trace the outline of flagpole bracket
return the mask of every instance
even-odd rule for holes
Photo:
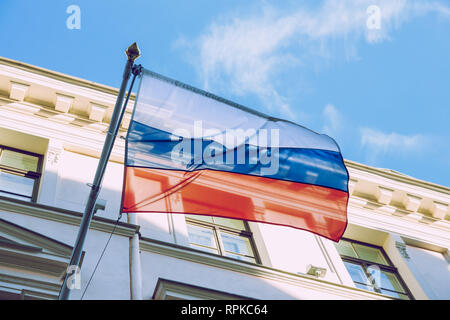
[[[137,76],[141,76],[143,72],[143,68],[141,64],[137,64],[139,65],[133,65],[132,70],[133,75]]]
[[[96,185],[95,185],[92,183],[86,183],[86,185],[92,189],[94,189],[96,191],[100,189],[100,187]]]

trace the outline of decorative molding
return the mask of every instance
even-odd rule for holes
[[[450,188],[448,187],[436,184],[405,175],[395,171],[387,169],[382,169],[373,167],[360,163],[355,162],[344,158],[344,162],[347,168],[350,169],[350,176],[356,179],[359,178],[354,175],[353,169],[375,177],[386,178],[393,181],[421,188],[421,189],[425,188],[439,193],[443,193],[450,196]]]
[[[13,100],[22,101],[24,100],[27,95],[29,89],[29,85],[11,81],[9,98]]]
[[[102,122],[105,115],[106,111],[108,108],[109,107],[105,106],[90,102],[88,113],[89,115],[89,119],[98,122]]]
[[[65,272],[68,264],[70,260],[70,254],[65,261],[53,260],[49,258],[44,258],[40,256],[22,252],[19,252],[19,250],[8,250],[0,249],[0,265],[8,265],[15,268],[25,269],[32,272],[36,272],[45,273],[52,276],[57,277],[61,277]]]
[[[119,90],[116,88],[102,84],[97,83],[65,74],[29,64],[4,57],[0,57],[0,65],[7,67],[16,71],[20,71],[20,73],[25,73],[51,79],[51,80],[66,83],[72,85],[79,86],[88,89],[92,90],[116,97],[118,94]],[[132,93],[129,99],[135,101],[136,94]]]
[[[79,226],[83,215],[82,213],[44,205],[9,198],[0,196],[0,210],[15,213],[27,215],[49,220],[70,225]],[[110,219],[94,216],[90,225],[90,229],[92,229],[103,232],[110,233],[114,230],[114,235],[132,237],[139,231],[139,226],[121,222],[119,222],[115,228],[115,221]]]
[[[157,300],[166,300],[179,299],[194,300],[198,299],[205,300],[250,300],[251,298],[232,294],[225,292],[219,291],[212,289],[201,287],[181,282],[158,278],[154,293],[153,294],[152,299]]]
[[[405,212],[403,217],[393,215],[397,211],[387,212],[380,209],[389,209],[389,207],[384,207],[372,210],[364,206],[368,202],[353,198],[350,198],[348,209],[348,222],[352,224],[380,231],[399,234],[403,236],[410,236],[422,241],[434,243],[446,247],[450,247],[450,242],[448,237],[448,233],[450,228],[450,222],[441,220],[429,225],[422,224],[418,226],[419,221],[423,216],[422,214]]]
[[[353,178],[349,178],[348,185],[348,189],[349,195],[350,197],[353,193],[355,189],[355,187],[357,184],[358,180]]]
[[[106,132],[108,128],[108,124],[106,123],[95,122],[95,123],[88,124],[85,128],[99,132],[105,133]]]
[[[392,198],[392,197],[394,190],[394,189],[389,188],[379,185],[377,188],[377,193],[376,198],[377,196],[377,202],[385,205],[389,204]]]
[[[47,299],[53,299],[57,297],[61,284],[62,277],[65,273],[71,257],[72,247],[56,240],[6,220],[0,218],[0,234],[2,240],[0,244],[0,291],[15,294],[19,293],[19,297],[24,295]]]
[[[49,149],[49,150],[47,153],[47,162],[51,165],[55,165],[59,162],[61,155],[61,150],[53,149]]]
[[[33,115],[39,112],[42,109],[38,106],[29,104],[29,103],[22,101],[18,102],[11,102],[2,107],[7,108],[15,112],[21,113],[24,114],[28,114]]]
[[[72,97],[56,93],[55,104],[55,110],[59,111],[63,113],[68,113],[71,108],[73,104],[74,98]]]
[[[62,260],[58,258],[61,261],[67,258],[69,258],[72,251],[72,247],[66,244],[33,231],[11,222],[4,219],[0,218],[0,234],[3,234],[3,237],[13,241],[26,242],[21,245],[43,249],[39,252],[32,250],[41,257],[48,258],[48,254],[52,254],[52,259],[55,259],[55,256],[62,257]],[[25,250],[28,252],[31,250]]]
[[[60,123],[64,124],[68,124],[74,121],[76,118],[75,116],[67,114],[57,114],[50,117],[48,118],[51,120]]]
[[[335,283],[320,279],[317,279],[310,276],[297,274],[261,265],[240,261],[233,259],[208,253],[191,248],[142,237],[140,240],[140,249],[144,251],[160,254],[167,256],[192,262],[215,267],[230,271],[243,273],[254,277],[282,282],[303,288],[316,291],[335,296],[339,299],[351,299],[360,300],[362,299],[377,300],[392,299],[388,297],[377,293],[368,292],[364,290]]]
[[[403,205],[406,210],[415,212],[416,211],[419,209],[422,199],[421,197],[409,193],[405,193],[404,198],[403,196],[402,203]]]
[[[405,243],[404,243],[397,241],[396,240],[395,245],[396,247],[400,253],[402,257],[409,261],[410,257],[407,252],[407,249]]]
[[[127,130],[128,130],[131,119],[131,113],[125,113],[123,117],[122,123],[121,124],[122,128],[126,129]]]
[[[433,205],[432,216],[437,219],[444,219],[447,213],[449,208],[449,204],[433,200]]]
[[[23,292],[27,295],[42,299],[57,299],[61,287],[60,278],[51,278],[35,275],[26,274],[24,275],[17,271],[2,270],[0,274],[0,290],[10,292],[21,293]]]

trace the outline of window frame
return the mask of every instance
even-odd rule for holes
[[[12,195],[26,198],[30,198],[30,202],[36,202],[38,196],[39,188],[42,176],[43,162],[43,155],[24,150],[11,147],[0,144],[0,150],[9,150],[15,152],[20,153],[38,158],[37,170],[36,172],[32,171],[27,171],[7,166],[0,165],[0,169],[13,174],[17,174],[22,175],[27,178],[30,178],[34,180],[33,189],[31,197],[26,196],[21,194],[3,190],[0,189],[0,191],[5,195],[3,196],[8,197],[8,194]],[[25,199],[21,201],[26,201]]]
[[[202,287],[187,283],[175,281],[163,278],[158,278],[152,298],[154,300],[198,300],[196,299],[205,300],[253,300],[254,298],[242,296],[221,291],[212,288]]]
[[[394,299],[401,300],[400,298],[396,298],[383,293],[381,293],[381,289],[395,293],[407,295],[410,300],[414,300],[414,297],[406,284],[399,273],[397,268],[394,265],[385,251],[383,247],[363,242],[356,240],[345,238],[341,238],[340,240],[365,246],[377,249],[382,254],[388,265],[383,264],[369,261],[358,258],[347,256],[339,254],[343,262],[347,262],[355,264],[361,266],[366,277],[370,281],[371,285],[374,290],[373,292],[387,296]],[[368,272],[368,267],[373,265],[377,266],[381,271],[389,272],[394,274],[402,287],[405,291],[404,293],[387,289],[382,288],[378,288],[372,279],[370,272]],[[367,284],[358,282],[356,281],[350,276],[353,282],[356,283],[367,286]]]
[[[244,220],[239,220],[243,222],[245,230],[230,228],[232,227],[225,226],[202,220],[198,220],[187,216],[186,213],[185,218],[186,224],[190,224],[196,226],[212,229],[215,240],[217,244],[217,249],[218,253],[210,253],[212,254],[221,256],[227,258],[243,262],[261,264],[261,260],[258,253],[253,237],[253,233],[249,229],[248,223]],[[249,242],[254,255],[253,257],[240,254],[234,252],[233,254],[255,259],[255,262],[248,261],[239,259],[225,255],[226,251],[222,240],[221,231],[235,235],[247,238]],[[215,217],[227,219],[232,219],[228,218],[217,216],[207,216],[209,217]],[[200,216],[206,216],[208,215],[197,215]],[[190,245],[192,243],[189,241]]]

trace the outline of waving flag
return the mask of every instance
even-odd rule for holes
[[[288,226],[309,231],[338,242],[347,225],[348,173],[338,146],[333,139],[286,120],[273,118],[198,89],[145,70],[143,74],[126,140],[125,169],[125,183],[123,195],[123,212],[136,212],[141,213],[164,212],[209,215]]]

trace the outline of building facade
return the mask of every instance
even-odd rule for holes
[[[203,216],[175,214],[119,214],[123,177],[124,139],[117,138],[106,172],[96,212],[84,246],[81,271],[78,275],[68,267],[70,256],[100,154],[117,93],[117,89],[0,57],[0,299],[56,299],[66,272],[74,272],[72,299],[367,299],[450,299],[450,188],[419,180],[391,170],[375,168],[350,161],[345,161],[350,174],[348,216],[348,227],[341,242],[336,243],[307,232],[286,227]],[[229,181],[213,181],[209,187],[238,195],[247,191]],[[129,124],[134,97],[132,96],[118,135],[124,136]],[[183,208],[183,199],[171,194],[164,204],[170,208]],[[160,188],[159,182],[155,181],[155,189]]]

